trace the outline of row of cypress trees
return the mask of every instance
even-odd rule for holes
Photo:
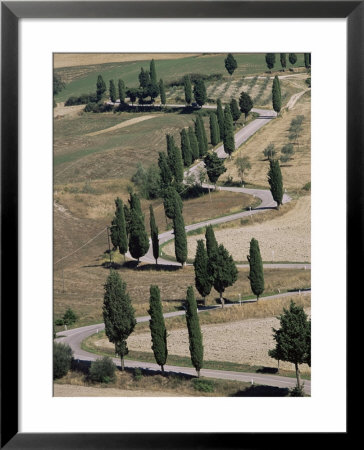
[[[126,284],[115,270],[111,269],[108,277],[104,286],[103,317],[105,325],[105,332],[110,342],[115,345],[115,354],[119,356],[121,360],[121,370],[124,370],[124,358],[129,352],[127,344],[127,339],[134,330],[136,324],[135,311],[132,305],[132,302],[126,288]],[[152,348],[157,364],[161,366],[162,373],[166,363],[168,354],[167,343],[167,332],[164,319],[160,295],[160,288],[156,285],[150,285],[150,291],[149,308],[148,312],[150,315],[149,325],[151,333],[152,343]],[[197,313],[197,306],[192,286],[189,286],[187,290],[186,305],[186,320],[188,331],[191,360],[199,377],[203,362],[203,347],[202,336]]]

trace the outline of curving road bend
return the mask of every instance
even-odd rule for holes
[[[239,188],[235,187],[221,187],[217,189],[243,193],[259,198],[261,202],[259,206],[251,210],[238,213],[185,226],[186,231],[194,230],[212,224],[224,223],[259,213],[277,206],[269,190]],[[234,380],[266,385],[283,388],[293,388],[296,384],[296,379],[274,375],[203,369],[200,374],[205,377]],[[102,356],[87,352],[81,348],[82,341],[91,335],[99,332],[104,329],[104,324],[98,324],[64,331],[57,333],[57,341],[69,344],[73,350],[75,359],[92,361]],[[260,116],[238,131],[235,135],[235,144],[237,148],[254,134],[258,130],[276,116],[275,111],[252,109]],[[131,368],[137,367],[159,372],[160,367],[154,363],[125,360],[125,366]],[[193,368],[181,367],[166,365],[164,370],[171,372],[192,375],[197,374]],[[264,267],[277,268],[311,268],[310,264],[277,264],[265,264]],[[162,244],[174,238],[172,229],[171,230],[159,235],[159,243]],[[205,165],[200,162],[185,172],[185,176],[193,174],[196,178],[199,170]],[[155,263],[151,245],[149,251],[139,260],[149,263]],[[158,257],[158,263],[166,265],[181,265],[175,261],[166,260]],[[224,158],[228,156],[224,151],[223,144],[215,150],[220,158]],[[300,292],[290,292],[264,298],[269,299],[277,297],[300,294]],[[307,394],[311,394],[311,382],[307,380],[304,383],[304,389]],[[178,312],[165,313],[164,317],[184,315],[186,311],[176,311]],[[138,317],[136,322],[149,322],[150,316]],[[291,198],[284,193],[283,203],[289,202]],[[198,312],[219,307],[213,307],[201,308]],[[215,187],[205,183],[204,187],[212,189]],[[112,359],[118,365],[121,361],[117,358]],[[238,267],[248,267],[247,263]],[[131,255],[127,253],[128,257],[132,259]],[[232,306],[227,303],[226,307]]]
[[[296,379],[277,375],[263,374],[244,372],[228,371],[208,369],[202,369],[200,374],[204,377],[249,382],[253,384],[258,384],[291,389],[296,385]],[[77,360],[92,361],[103,357],[86,351],[81,348],[82,341],[88,337],[103,330],[106,326],[102,323],[64,331],[57,332],[57,342],[61,342],[70,345],[74,353],[73,357]],[[156,363],[142,362],[139,361],[125,360],[125,367],[130,368],[138,368],[147,369],[151,371],[160,372],[160,367]],[[197,375],[194,368],[165,365],[165,371],[170,372],[191,375]],[[285,296],[300,295],[299,291],[265,297],[264,300]],[[185,311],[177,311],[163,314],[165,318],[183,315],[185,315]],[[305,380],[304,385],[304,389],[307,394],[311,394],[311,380]],[[220,306],[213,306],[211,307],[203,307],[198,310],[199,314],[212,309],[220,308]],[[150,321],[150,316],[136,317],[137,323]],[[120,366],[120,358],[112,358],[115,364]],[[233,306],[231,303],[224,306],[227,307]]]

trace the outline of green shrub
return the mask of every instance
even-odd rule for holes
[[[68,344],[64,344],[55,342],[53,344],[53,379],[57,379],[65,376],[70,369],[73,356],[73,352],[71,348]]]
[[[78,317],[77,316],[74,311],[70,308],[68,308],[63,316],[63,324],[67,325],[71,325],[75,323]]]
[[[133,373],[134,379],[136,381],[140,381],[143,377],[142,370],[140,368],[136,368],[134,371],[134,375]]]
[[[208,380],[201,379],[195,378],[197,379],[193,379],[193,386],[195,390],[202,392],[214,392],[214,384],[212,381]]]
[[[64,324],[64,320],[62,319],[56,319],[55,321],[55,325],[58,326],[63,326]]]
[[[299,387],[297,385],[292,389],[290,390],[290,394],[288,394],[292,397],[304,397],[304,389],[303,385]]]
[[[311,182],[306,183],[303,187],[303,190],[308,191],[312,190],[311,189]]]
[[[115,380],[115,375],[116,367],[114,363],[110,357],[105,356],[105,357],[92,362],[90,368],[89,373],[89,377],[91,381],[104,383],[108,383]]]

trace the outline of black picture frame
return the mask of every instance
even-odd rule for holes
[[[347,312],[349,317],[349,299],[355,296],[356,283],[363,275],[363,261],[355,259],[358,249],[363,250],[363,182],[362,178],[364,138],[364,1],[195,1],[191,2],[177,1],[160,2],[156,1],[118,1],[114,2],[90,1],[53,2],[11,1],[1,3],[1,299],[1,448],[18,449],[85,449],[186,448],[260,448],[264,445],[286,447],[293,445],[297,447],[297,434],[283,434],[253,433],[94,433],[18,433],[18,324],[12,320],[10,332],[9,318],[18,317],[18,185],[18,75],[18,21],[23,18],[277,18],[346,18],[347,23],[347,231]],[[347,432],[334,434],[335,442],[340,445],[351,436],[349,407],[347,413]],[[299,446],[309,445],[311,438],[310,433],[303,433],[299,438]],[[315,444],[322,439],[327,445],[327,435],[315,434]],[[348,350],[352,347],[348,338]]]

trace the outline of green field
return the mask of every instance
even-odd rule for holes
[[[162,78],[166,84],[183,76],[188,73],[213,74],[223,74],[227,81],[232,80],[238,80],[250,75],[263,74],[268,70],[265,61],[265,54],[233,54],[237,61],[238,67],[231,78],[224,67],[225,54],[210,54],[195,56],[172,60],[159,60],[155,62],[158,79]],[[108,87],[109,80],[113,79],[116,83],[119,78],[123,79],[125,83],[128,87],[135,87],[139,86],[138,77],[141,67],[145,69],[149,70],[150,60],[145,61],[141,61],[118,63],[111,63],[93,66],[86,66],[56,69],[55,73],[60,75],[64,80],[71,80],[67,85],[65,89],[58,94],[55,98],[56,102],[60,102],[64,101],[71,96],[75,96],[87,93],[95,92],[97,76],[101,73]],[[299,67],[303,65],[303,54],[297,54],[297,62],[294,67]],[[280,70],[279,56],[277,53],[275,69]],[[287,57],[287,70],[291,67]]]

